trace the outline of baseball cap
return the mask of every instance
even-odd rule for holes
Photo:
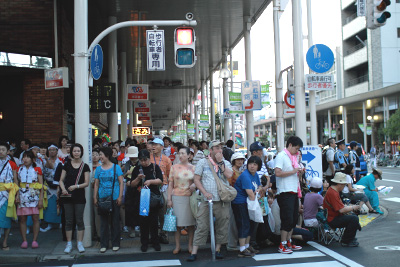
[[[164,146],[164,142],[159,138],[155,138],[154,140],[150,141],[150,143],[159,144],[163,146]]]
[[[315,177],[311,180],[310,185],[310,187],[317,188],[321,188],[323,183],[322,180],[322,179]]]
[[[263,146],[259,143],[261,142],[255,142],[251,144],[250,147],[250,152],[256,151],[259,150],[263,150]]]
[[[209,143],[209,145],[210,150],[213,146],[224,145],[224,143],[218,140],[214,140]]]

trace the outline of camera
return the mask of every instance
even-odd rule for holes
[[[186,15],[186,19],[189,20],[193,20],[194,15],[192,14],[194,13],[188,12]]]

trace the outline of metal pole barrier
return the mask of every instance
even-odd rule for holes
[[[216,254],[215,241],[214,224],[213,208],[213,204],[212,200],[209,200],[209,211],[210,227],[211,245],[212,256],[212,260],[215,261],[216,259]]]

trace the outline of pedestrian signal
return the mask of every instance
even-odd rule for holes
[[[180,68],[190,68],[194,66],[197,58],[195,54],[195,43],[196,39],[194,29],[190,27],[181,27],[175,29],[174,43],[175,59],[175,65]]]

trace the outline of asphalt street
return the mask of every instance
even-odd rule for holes
[[[281,267],[290,266],[322,266],[326,267],[335,266],[354,266],[358,267],[365,266],[395,266],[399,260],[400,252],[400,237],[399,233],[400,225],[400,168],[383,168],[383,181],[377,181],[377,185],[392,186],[393,190],[386,196],[380,194],[380,203],[384,208],[386,214],[376,219],[363,228],[357,235],[360,246],[356,248],[346,248],[335,242],[326,247],[310,241],[301,251],[288,255],[279,254],[275,246],[262,249],[259,255],[253,258],[237,258],[237,252],[226,252],[225,260],[212,261],[210,249],[199,250],[197,262],[190,263],[185,260],[189,255],[187,250],[176,256],[169,252],[161,252],[155,253],[151,247],[147,253],[124,254],[87,256],[83,255],[72,260],[60,261],[52,261],[15,265],[3,265],[7,266],[51,266],[98,267],[173,266],[205,266],[209,267],[216,266],[277,266]]]

